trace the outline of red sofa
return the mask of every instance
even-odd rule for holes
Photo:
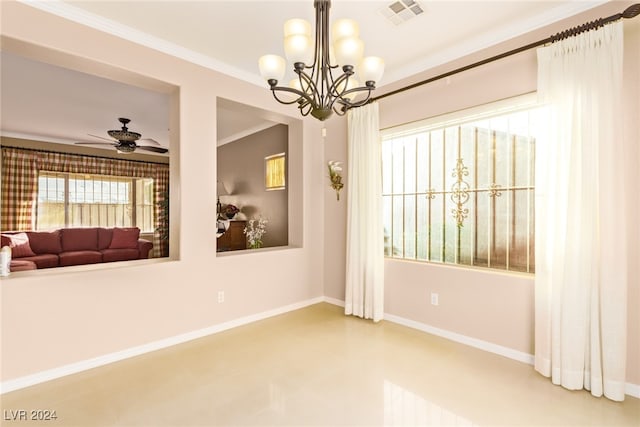
[[[140,232],[138,227],[120,228],[66,228],[48,232],[38,231],[14,232],[3,232],[1,236],[1,246],[10,246],[12,250],[12,260],[11,271],[15,271],[77,265],[140,259],[148,258],[150,250],[154,247],[151,241],[139,238]]]

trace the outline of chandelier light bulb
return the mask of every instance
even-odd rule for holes
[[[263,78],[268,81],[268,80],[273,79],[279,82],[284,77],[286,64],[284,59],[280,56],[271,54],[260,57],[259,62],[259,66],[260,72]]]
[[[295,35],[306,35],[310,37],[312,33],[311,29],[311,25],[307,20],[301,19],[296,18],[287,20],[284,25],[284,37]]]
[[[305,85],[304,88],[301,83],[299,78],[293,78],[289,83],[289,87],[292,88],[296,89],[299,91],[309,94],[313,91],[309,85]]]
[[[301,96],[296,93],[285,91],[284,91],[281,96],[282,98],[288,102],[295,102]],[[302,87],[300,83],[299,78],[295,78],[291,80],[290,81],[288,85],[289,88],[294,89],[300,92],[303,92]]]
[[[358,38],[359,36],[359,27],[356,21],[349,19],[339,19],[334,22],[332,29],[332,40],[334,43],[343,38],[347,37]]]
[[[334,47],[337,64],[331,64],[334,65],[338,65],[341,67],[348,65],[356,67],[362,59],[364,48],[363,42],[359,39],[355,37],[344,37],[334,43]]]
[[[308,65],[312,63],[313,57],[313,43],[310,36],[302,34],[295,34],[285,37],[284,42],[285,54],[287,59],[291,64],[295,64],[297,62],[301,62]]]
[[[304,92],[300,83],[300,82],[299,78],[293,78],[289,83],[289,87],[296,89],[302,92]]]
[[[350,79],[347,79],[346,87],[345,89],[345,85],[344,81],[337,86],[338,92],[341,93],[348,90],[356,88],[359,86],[359,81],[353,78],[348,78]],[[357,92],[352,92],[343,96],[351,101],[357,96]]]
[[[365,82],[369,81],[378,82],[380,81],[384,72],[384,62],[381,57],[374,56],[364,57],[358,68],[358,74],[362,79]]]

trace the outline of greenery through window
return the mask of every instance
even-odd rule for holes
[[[526,108],[513,106],[510,111],[485,109],[483,114],[404,126],[400,129],[383,130],[382,154],[383,166],[383,198],[385,241],[385,255],[388,257],[527,272],[534,272],[534,167],[536,110],[531,106]]]
[[[36,228],[40,230],[68,227],[98,226],[103,227],[139,227],[142,232],[152,233],[154,229],[154,184],[151,178],[130,178],[98,175],[46,172],[40,172],[38,178],[38,190]]]

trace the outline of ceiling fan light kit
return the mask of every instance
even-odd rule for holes
[[[147,139],[143,140],[152,145],[139,145],[138,142],[141,142],[142,135],[137,132],[130,131],[126,125],[131,121],[127,118],[118,118],[123,128],[116,130],[110,130],[106,133],[115,140],[111,142],[75,142],[79,145],[109,145],[114,147],[118,153],[125,154],[131,153],[139,149],[163,154],[168,152],[168,149],[161,147],[159,143],[151,139]],[[94,135],[89,135],[98,138],[108,140],[107,138],[98,137]]]
[[[293,64],[293,71],[297,76],[286,86],[278,86],[278,82],[284,78],[286,64],[285,59],[278,55],[264,55],[259,60],[260,73],[268,83],[275,99],[282,104],[297,104],[301,114],[305,116],[310,114],[323,122],[335,112],[339,115],[344,115],[349,108],[361,106],[367,103],[376,84],[381,78],[384,71],[384,61],[378,57],[363,57],[364,45],[359,36],[358,24],[350,19],[339,19],[334,24],[332,30],[333,46],[329,42],[329,10],[331,6],[331,0],[314,0],[315,16],[315,41],[311,35],[311,24],[302,19],[289,19],[284,26],[284,48],[287,60]],[[362,99],[354,100],[360,94],[366,95]],[[361,87],[356,75],[365,84]]]
[[[116,147],[116,149],[117,151],[122,154],[126,154],[131,153],[135,151],[136,147],[131,145],[120,145]]]
[[[121,130],[110,130],[106,133],[116,140],[121,141],[134,142],[141,138],[142,135],[140,133],[134,132],[128,130],[127,125],[130,121],[130,119],[124,118],[119,118],[119,120],[123,125]]]

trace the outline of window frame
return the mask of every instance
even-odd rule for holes
[[[36,214],[34,217],[34,229],[40,231],[56,228],[81,227],[92,227],[97,225],[92,225],[84,224],[80,225],[74,224],[71,215],[72,205],[77,204],[77,205],[84,204],[109,205],[109,203],[91,202],[75,202],[71,201],[70,181],[75,180],[82,176],[87,177],[94,182],[99,181],[106,182],[110,185],[114,183],[126,183],[128,187],[127,203],[110,203],[114,205],[122,205],[124,210],[130,211],[131,225],[126,224],[118,225],[116,221],[111,221],[117,224],[100,225],[107,227],[126,227],[128,226],[140,228],[141,233],[154,233],[155,213],[155,203],[147,204],[137,202],[140,197],[144,198],[144,194],[138,194],[138,186],[144,187],[146,181],[151,181],[151,186],[155,185],[153,178],[145,177],[137,177],[65,172],[59,172],[43,170],[38,172],[38,195],[36,199]],[[64,224],[60,224],[53,226],[40,227],[40,204],[50,200],[41,200],[40,191],[41,179],[44,177],[63,179],[62,207],[64,211]],[[138,214],[139,207],[147,207],[152,206],[149,211],[150,217],[145,222],[144,218],[139,221]],[[151,229],[145,229],[142,225],[146,222],[151,224]]]
[[[264,161],[265,191],[271,191],[286,190],[286,153],[284,152],[275,154],[264,157]],[[272,167],[269,165],[277,165],[278,160],[282,160],[282,167],[276,167],[275,171],[271,171]],[[272,174],[278,174],[277,178],[272,178]],[[275,185],[270,185],[272,180]]]
[[[450,236],[445,235],[444,227],[445,215],[456,215],[455,209],[448,210],[455,195],[454,187],[449,188],[448,181],[443,177],[437,192],[431,185],[424,192],[410,186],[408,193],[406,186],[406,159],[404,149],[406,137],[426,135],[430,138],[431,132],[440,130],[444,131],[455,126],[461,133],[464,125],[529,110],[535,117],[538,104],[535,92],[523,95],[506,99],[381,130],[382,158],[382,175],[383,223],[385,227],[385,257],[396,260],[432,263],[449,266],[479,268],[484,270],[531,274],[534,273],[535,267],[533,231],[535,216],[533,205],[535,198],[535,185],[534,178],[536,133],[529,122],[529,151],[530,158],[528,186],[522,189],[508,181],[509,185],[502,187],[479,189],[470,187],[457,195],[481,192],[492,192],[492,197],[506,191],[513,200],[513,218],[516,218],[515,195],[518,190],[525,190],[528,211],[525,216],[527,222],[526,249],[526,267],[522,268],[517,264],[510,269],[509,258],[513,256],[507,243],[505,266],[492,265],[490,260],[484,265],[475,263],[478,252],[478,241],[471,243],[471,263],[460,262],[460,247],[461,223],[470,212],[460,211],[461,202],[457,204],[458,213],[456,239],[453,262],[442,255],[438,261],[431,256],[431,236],[433,224],[430,214],[423,231],[418,214],[419,197],[424,194],[431,200],[437,194],[441,194],[442,219],[441,248],[445,248],[450,242]],[[395,140],[400,140],[398,145],[402,145],[402,189],[398,191],[393,175],[394,148],[385,148],[384,144]],[[459,157],[452,171],[442,163],[442,174],[451,175],[454,182],[464,186],[463,176],[466,172],[466,168],[460,159],[462,155],[459,141],[455,157]],[[413,197],[414,218],[409,215],[409,229],[406,230],[407,215],[405,205],[407,197]],[[401,214],[401,246],[397,241],[396,220],[395,216],[399,210]],[[494,218],[499,214],[494,206],[486,209],[485,217]],[[406,238],[413,238],[415,244],[407,255]],[[506,240],[515,239],[515,231],[508,226]],[[417,183],[419,170],[415,159],[414,174]],[[423,235],[419,246],[420,235],[426,233],[429,239],[426,244]],[[414,158],[418,159],[418,144],[416,140]],[[421,258],[419,252],[423,252],[425,243],[427,253]],[[432,173],[430,164],[427,174],[431,180]],[[400,198],[402,202],[402,207],[394,205]],[[514,132],[506,135],[517,138],[518,134]],[[477,224],[478,212],[472,210]],[[396,247],[401,247],[400,255],[395,252]],[[444,154],[445,147],[443,135],[442,149]],[[428,208],[431,213],[431,204],[429,200]],[[512,149],[509,156],[515,156]],[[458,135],[458,141],[462,140],[462,136]],[[446,199],[452,196],[451,203]]]

